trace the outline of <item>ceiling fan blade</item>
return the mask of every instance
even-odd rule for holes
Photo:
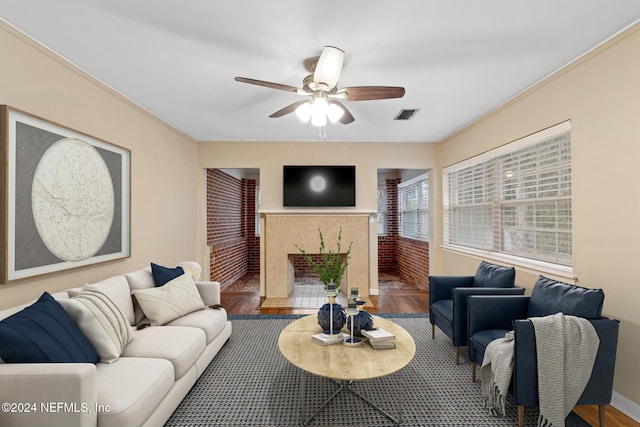
[[[303,61],[303,65],[305,69],[306,70],[310,73],[313,74],[315,71],[319,58],[319,56],[315,56],[315,57],[308,58]]]
[[[301,105],[310,101],[306,100],[301,100],[303,101],[298,101],[287,106],[277,111],[269,116],[271,118],[278,118],[290,113],[294,111]]]
[[[338,120],[343,124],[349,124],[355,121],[355,119],[351,113],[345,108],[345,110],[344,115]]]
[[[341,49],[331,46],[325,46],[315,66],[314,77],[314,84],[325,87],[327,91],[333,89],[337,83],[339,79],[343,63],[344,53]]]
[[[284,91],[297,93],[300,89],[292,86],[276,83],[265,81],[248,78],[242,77],[235,77],[234,80],[238,82],[246,83],[261,86]]]
[[[351,101],[377,100],[382,99],[386,99],[399,98],[403,97],[405,93],[405,89],[402,87],[376,86],[359,86],[355,87],[349,87],[340,89],[337,93],[346,93],[346,100]]]

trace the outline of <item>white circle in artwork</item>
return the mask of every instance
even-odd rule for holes
[[[324,177],[319,175],[313,177],[310,181],[310,186],[313,191],[318,192],[323,192],[326,187],[326,181]]]
[[[34,175],[32,189],[32,211],[37,230],[47,248],[57,257],[66,261],[79,261],[89,258],[98,252],[108,237],[114,217],[115,199],[113,184],[107,165],[97,149],[82,140],[71,138],[67,138],[59,141],[46,150],[39,162]]]

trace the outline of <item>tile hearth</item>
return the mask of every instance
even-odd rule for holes
[[[315,279],[303,278],[300,279],[296,278],[293,291],[288,298],[266,298],[260,308],[309,308],[318,309],[327,302],[327,298],[324,292],[324,286]],[[345,306],[347,303],[347,297],[341,292],[337,298],[337,303]]]

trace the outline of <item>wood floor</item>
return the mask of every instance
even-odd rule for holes
[[[379,295],[369,297],[372,306],[367,306],[366,310],[373,314],[388,313],[424,313],[428,311],[428,287],[405,282],[390,274],[380,274]],[[259,281],[256,275],[250,275],[222,289],[221,296],[222,304],[229,314],[316,314],[318,309],[278,308],[260,309],[262,300],[259,294]],[[609,405],[606,409],[605,416],[605,426],[610,427],[640,427],[640,423],[636,422],[615,408]],[[597,406],[578,406],[573,410],[594,427],[599,425]],[[453,347],[452,349],[452,364],[453,362]]]

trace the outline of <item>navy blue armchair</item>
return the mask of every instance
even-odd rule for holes
[[[432,330],[432,338],[435,338],[435,326],[441,329],[453,342],[455,349],[455,363],[459,364],[460,346],[468,346],[467,323],[467,296],[472,295],[524,295],[524,288],[514,287],[515,277],[515,268],[500,266],[482,261],[474,276],[429,276],[429,313]]]
[[[518,407],[519,426],[523,426],[524,406],[538,406],[538,381],[535,333],[533,325],[527,318],[563,313],[588,319],[594,327],[600,341],[591,377],[576,405],[599,405],[600,427],[604,426],[604,416],[605,406],[611,402],[619,325],[619,321],[601,316],[605,293],[600,289],[590,289],[555,281],[540,275],[530,296],[472,296],[468,298],[468,309],[469,357],[472,362],[472,381],[475,381],[476,365],[481,365],[486,347],[492,340],[503,337],[509,330],[514,330],[514,362],[512,380],[512,389],[515,403]]]

